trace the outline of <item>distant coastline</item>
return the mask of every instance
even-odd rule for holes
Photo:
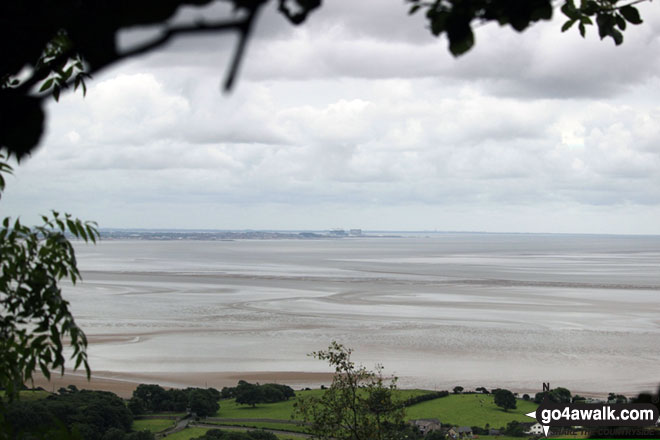
[[[289,230],[267,229],[216,229],[120,228],[100,228],[101,238],[105,240],[160,240],[164,241],[175,240],[221,241],[242,240],[313,240],[371,238],[407,238],[412,237],[427,238],[452,235],[459,236],[465,235],[502,236],[571,237],[620,237],[625,239],[651,237],[660,237],[660,235],[638,234],[613,234],[546,232],[502,232],[480,231],[400,230],[378,230],[346,229],[338,228],[323,230],[302,230],[293,229]]]

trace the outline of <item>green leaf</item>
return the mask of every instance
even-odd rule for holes
[[[39,90],[39,92],[43,92],[51,88],[51,87],[53,83],[53,78],[50,78],[43,83]]]
[[[562,32],[565,32],[572,27],[574,23],[575,25],[576,19],[572,19],[570,20],[565,22],[561,29]]]
[[[592,0],[588,0],[582,5],[581,9],[585,15],[593,15],[597,13],[600,9],[599,5],[594,1]]]
[[[611,15],[607,14],[598,14],[596,18],[599,33],[599,37],[602,39],[611,34],[613,27],[613,20]]]
[[[615,20],[617,25],[622,31],[626,29],[626,22],[623,17],[619,14],[618,14],[616,15],[615,16]]]
[[[579,17],[579,13],[574,4],[572,0],[567,0],[561,8],[561,12],[571,20],[575,20]]]
[[[474,44],[474,36],[469,20],[465,22],[455,23],[453,27],[447,29],[447,36],[449,40],[449,49],[453,56],[458,56],[466,52],[472,48]]]
[[[627,5],[620,8],[619,11],[624,18],[629,22],[636,25],[643,22],[637,9],[631,5]]]
[[[69,79],[73,72],[73,66],[70,66],[68,69],[63,72],[62,76],[65,81]]]
[[[448,14],[446,12],[438,13],[430,10],[429,12],[433,12],[429,17],[431,20],[431,31],[433,35],[437,36],[444,32]]]
[[[53,97],[57,103],[59,100],[60,92],[60,88],[59,86],[55,86],[52,93]]]
[[[43,345],[48,336],[46,335],[40,335],[32,341],[32,345],[35,347],[39,347]]]
[[[44,363],[42,363],[40,362],[39,366],[42,373],[46,379],[50,380],[50,372],[47,365]]]
[[[421,7],[421,6],[422,5],[416,4],[409,9],[409,15],[411,15],[418,11]]]

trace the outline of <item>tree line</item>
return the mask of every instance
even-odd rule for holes
[[[113,393],[104,391],[78,390],[74,385],[67,388],[61,388],[58,394],[52,394],[45,398],[31,401],[15,400],[5,407],[5,421],[2,425],[4,438],[32,440],[32,439],[53,438],[91,440],[154,440],[153,434],[147,431],[132,432],[133,415],[122,399]]]
[[[236,403],[254,406],[259,403],[273,403],[287,400],[295,396],[294,390],[289,386],[281,384],[269,383],[261,385],[257,383],[253,384],[240,379],[236,387],[223,387],[220,394],[223,399],[234,398]]]
[[[189,411],[200,417],[206,417],[216,414],[220,407],[218,403],[221,396],[220,392],[213,388],[204,389],[200,388],[172,389],[166,390],[159,385],[151,384],[140,384],[134,391],[132,396],[128,403],[128,407],[134,415],[140,415],[145,413],[164,412],[185,412]]]

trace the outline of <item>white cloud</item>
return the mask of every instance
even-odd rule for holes
[[[342,216],[363,227],[405,229],[547,230],[593,232],[660,232],[658,217],[660,202],[660,83],[656,75],[660,14],[648,9],[647,23],[627,32],[623,47],[559,32],[557,22],[541,24],[521,35],[492,25],[479,28],[477,48],[457,61],[447,54],[444,41],[433,40],[417,18],[407,19],[400,5],[377,8],[377,20],[370,13],[374,4],[334,2],[318,11],[306,27],[281,26],[282,17],[267,15],[251,45],[237,89],[229,97],[218,90],[232,38],[185,40],[159,53],[123,64],[90,81],[88,96],[70,95],[49,106],[49,133],[40,150],[17,170],[2,204],[12,212],[31,214],[56,206],[99,221],[102,226],[171,227],[334,227]]]

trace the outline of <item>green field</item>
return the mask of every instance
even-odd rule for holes
[[[286,420],[290,420],[293,413],[293,406],[297,397],[303,397],[312,396],[319,397],[323,394],[324,390],[317,389],[306,391],[296,391],[296,398],[281,402],[269,404],[259,404],[254,408],[244,405],[237,404],[234,399],[220,400],[220,408],[216,415],[217,417],[230,418],[264,418]],[[396,390],[396,398],[402,400],[415,396],[429,393],[431,391],[417,390]]]
[[[532,402],[517,400],[518,409],[505,412],[494,404],[492,395],[476,394],[464,394],[456,395],[452,394],[446,397],[435,399],[417,404],[406,408],[406,419],[437,418],[443,422],[461,426],[479,426],[483,427],[487,424],[494,428],[504,427],[511,421],[532,421],[523,414],[536,410],[537,405]],[[238,404],[232,399],[220,400],[220,409],[216,416],[224,418],[267,419],[290,420],[293,413],[293,405],[296,399],[270,404],[259,404],[255,408]],[[430,392],[421,390],[396,390],[397,399],[402,400]],[[296,396],[322,396],[323,390],[297,391]],[[249,422],[249,426],[271,429],[277,429],[266,422]],[[292,430],[299,431],[300,427],[294,426]],[[288,430],[292,427],[282,428]]]
[[[132,427],[133,431],[138,431],[147,430],[151,432],[159,432],[171,427],[174,426],[174,420],[162,419],[142,419],[138,420],[134,420]]]
[[[163,437],[168,440],[189,440],[192,438],[198,437],[204,435],[210,428],[203,428],[191,427],[175,433]]]
[[[487,423],[494,428],[504,427],[508,423],[514,420],[528,422],[534,420],[523,414],[536,410],[537,405],[530,401],[517,400],[517,409],[506,412],[494,404],[492,395],[474,394],[460,394],[432,400],[406,408],[406,419],[437,418],[443,423],[448,423],[461,426],[477,426],[484,427]]]
[[[301,432],[305,432],[305,427],[297,424],[291,423],[257,422],[248,421],[244,422],[206,422],[214,425],[218,425],[218,429],[228,426],[238,426],[257,429],[277,430],[284,431]]]

